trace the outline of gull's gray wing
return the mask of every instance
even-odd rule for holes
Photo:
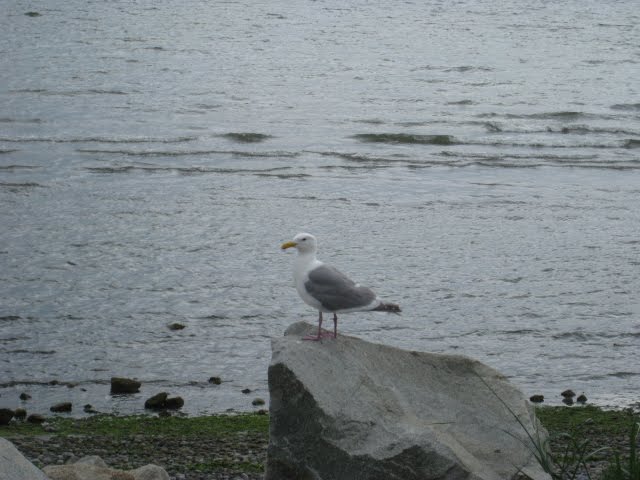
[[[323,307],[332,312],[349,309],[364,307],[370,304],[376,297],[375,293],[370,289],[366,287],[358,286],[350,279],[345,275],[333,267],[322,265],[309,272],[308,280],[305,284],[306,291],[321,303]]]

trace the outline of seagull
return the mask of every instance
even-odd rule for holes
[[[320,340],[324,337],[337,338],[337,312],[344,313],[360,311],[382,311],[395,313],[402,311],[398,305],[384,302],[370,289],[359,285],[335,268],[325,264],[316,258],[317,246],[317,240],[313,235],[306,233],[299,233],[290,241],[282,244],[281,249],[296,248],[298,252],[294,264],[294,278],[296,289],[304,302],[318,310],[319,314],[317,335],[305,336],[304,340]],[[334,333],[322,333],[323,313],[333,313]]]

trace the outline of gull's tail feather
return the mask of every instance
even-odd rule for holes
[[[382,311],[386,312],[399,314],[401,311],[400,306],[396,304],[389,303],[385,303],[381,302],[378,306],[373,309],[373,311]]]

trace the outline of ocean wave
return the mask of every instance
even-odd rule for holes
[[[76,149],[78,153],[101,154],[107,154],[127,156],[154,157],[175,157],[192,156],[215,155],[229,155],[243,157],[291,158],[296,157],[300,154],[296,152],[276,151],[264,151],[266,152],[252,151],[224,150],[184,150],[180,151],[158,150],[141,150],[143,151],[120,149]]]
[[[640,103],[635,103],[631,104],[615,104],[610,107],[611,109],[618,110],[636,111],[640,111]]]
[[[453,136],[447,135],[425,135],[417,134],[395,133],[380,133],[376,134],[368,133],[366,134],[356,134],[351,137],[363,142],[370,143],[412,144],[435,145],[451,145],[458,144],[458,142]]]
[[[273,136],[260,133],[247,132],[243,133],[237,133],[232,132],[228,133],[222,134],[220,136],[237,142],[244,143],[259,143],[274,137]]]
[[[159,173],[177,173],[185,175],[210,174],[247,174],[270,175],[287,175],[280,173],[273,173],[291,169],[288,167],[279,167],[264,169],[242,169],[228,168],[190,167],[176,167],[154,166],[123,165],[125,166],[94,167],[85,167],[86,170],[92,173],[103,174],[124,174],[134,172]]]
[[[18,143],[22,142],[26,143],[37,142],[62,143],[97,143],[120,144],[158,143],[162,144],[181,143],[194,141],[199,138],[195,136],[187,136],[163,138],[161,137],[146,137],[143,136],[139,137],[73,137],[69,138],[59,137],[0,137],[0,141],[5,142]]]

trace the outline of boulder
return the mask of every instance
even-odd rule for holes
[[[272,339],[272,359],[268,373],[270,396],[270,431],[265,480],[352,480],[356,479],[379,480],[505,480],[516,479],[551,480],[534,458],[535,448],[528,434],[544,442],[546,433],[535,417],[533,407],[507,379],[497,371],[468,357],[409,351],[369,342],[343,335],[317,342],[301,341],[301,337],[315,332],[316,327],[305,323],[296,323],[289,327],[284,337]]]
[[[123,394],[138,393],[141,385],[141,382],[132,379],[117,377],[111,377],[111,394]]]
[[[45,474],[36,467],[23,456],[16,448],[13,444],[4,438],[0,438],[0,480],[48,480]]]
[[[45,423],[46,419],[43,415],[37,414],[31,414],[27,417],[26,421],[29,423],[36,424],[40,424]]]
[[[84,457],[73,464],[69,465],[53,465],[44,467],[44,471],[48,476],[50,480],[169,480],[170,478],[167,472],[161,467],[154,465],[148,465],[132,470],[125,471],[109,468],[101,458],[96,456]]]
[[[72,410],[72,403],[70,402],[62,402],[54,405],[50,407],[50,411],[53,412],[71,412]]]
[[[7,408],[0,408],[0,425],[8,425],[12,419],[16,413],[12,410]]]
[[[158,410],[165,408],[166,403],[168,395],[166,392],[161,392],[151,397],[146,400],[144,405],[145,409],[149,409]]]

